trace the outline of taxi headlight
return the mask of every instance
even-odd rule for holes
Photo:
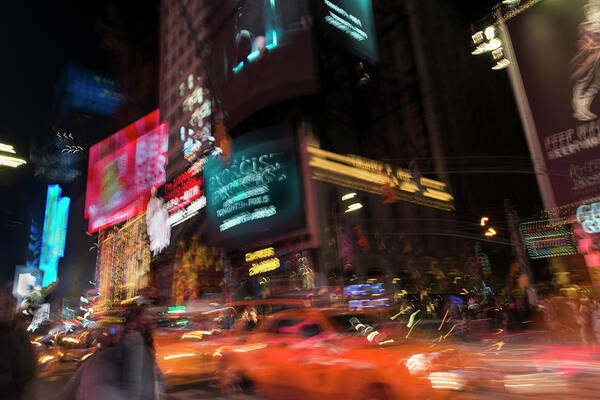
[[[465,390],[468,384],[469,378],[468,374],[464,372],[460,371],[449,371],[447,372],[433,372],[429,374],[428,378],[431,383],[432,388],[442,390],[453,390],[458,391]]]
[[[428,353],[426,354],[422,353],[413,355],[406,360],[405,364],[409,371],[411,375],[417,375],[422,374],[428,371],[431,367],[432,361],[436,359],[440,354],[436,352],[434,353]]]

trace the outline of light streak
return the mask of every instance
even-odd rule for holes
[[[370,333],[369,333],[367,337],[367,340],[370,342],[372,342],[374,338],[378,335],[379,335],[379,333],[378,331],[374,331]]]
[[[420,313],[421,310],[418,310],[416,311],[410,315],[409,320],[407,324],[407,327],[411,328],[415,325],[416,325],[415,319],[417,314]]]
[[[342,196],[342,201],[344,201],[354,198],[356,195],[356,193],[352,192],[353,193],[348,193]]]
[[[440,331],[445,322],[445,320],[448,314],[448,310],[447,310],[441,323],[438,329],[438,331]]]
[[[453,325],[449,332],[445,335],[444,336],[444,341],[447,338],[454,329],[456,325],[457,324]]]
[[[0,165],[6,166],[10,167],[15,168],[27,163],[25,160],[19,158],[2,155],[0,155]]]
[[[85,355],[81,358],[81,361],[83,361],[90,357],[90,356],[94,354],[93,352],[91,353],[89,353]]]
[[[350,205],[349,205],[345,211],[345,213],[348,213],[362,208],[363,207],[361,203],[354,203]]]
[[[39,358],[38,361],[39,363],[44,364],[49,361],[55,358],[53,355],[47,355]]]
[[[245,346],[241,347],[235,348],[231,351],[236,352],[248,352],[265,348],[268,345],[261,343],[258,344]]]
[[[187,357],[191,357],[195,356],[195,353],[191,352],[189,353],[180,353],[167,356],[164,356],[163,359],[166,360],[182,358]]]
[[[17,152],[13,149],[15,148],[11,145],[7,145],[7,144],[0,143],[0,151],[5,152],[11,153],[15,154]]]
[[[62,342],[76,343],[80,343],[80,341],[78,339],[69,337],[66,337],[62,339]]]
[[[485,226],[487,222],[490,219],[487,217],[482,217],[480,221],[480,225],[483,226]]]

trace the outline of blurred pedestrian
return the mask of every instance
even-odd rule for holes
[[[118,342],[113,341],[112,336],[107,334],[101,339],[102,347],[93,355],[86,360],[62,391],[57,399],[68,400],[158,400],[160,393],[158,369],[154,357],[154,343],[152,337],[152,320],[145,307],[135,306],[127,314],[124,329]]]
[[[122,379],[124,394],[127,399],[136,400],[154,400],[158,399],[161,391],[160,386],[160,374],[155,359],[155,348],[152,335],[153,321],[145,306],[137,306],[131,310],[126,322],[124,334],[120,344],[123,354],[123,360]]]
[[[24,330],[15,320],[16,299],[13,297],[9,286],[6,285],[0,288],[0,389],[2,392],[1,398],[9,400],[14,400],[23,399],[28,389],[33,383],[36,373],[36,360],[34,350]]]
[[[97,339],[101,344],[93,355],[83,362],[83,363],[65,386],[56,399],[59,400],[98,400],[105,399],[118,400],[125,399],[122,390],[122,376],[123,354],[122,349],[116,346],[116,341],[106,332],[101,332]]]

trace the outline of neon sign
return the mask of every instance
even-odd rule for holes
[[[248,262],[254,261],[259,259],[263,259],[275,256],[275,252],[273,247],[271,247],[264,249],[260,250],[250,253],[246,253],[245,256],[245,261]]]
[[[355,296],[359,296],[376,294],[380,294],[384,292],[383,283],[376,283],[372,284],[359,284],[346,286],[344,289],[344,293],[348,295]]]
[[[286,127],[280,126],[260,130],[236,138],[234,142],[235,153],[230,163],[224,164],[219,160],[211,159],[204,165],[204,180],[207,202],[207,215],[215,242],[220,242],[228,246],[234,245],[231,240],[252,241],[301,227],[304,221],[303,198],[301,187],[300,171],[297,165],[295,143],[290,131],[286,132]]]
[[[280,262],[279,258],[269,258],[271,259],[264,260],[257,263],[253,263],[251,268],[249,270],[249,276],[253,276],[262,273],[271,271],[280,268]]]
[[[165,198],[167,211],[169,215],[169,226],[175,226],[189,219],[198,214],[200,210],[206,206],[206,199],[204,195],[203,184],[203,177],[195,174],[190,170],[186,172],[174,179],[174,182],[165,184]]]
[[[332,32],[343,44],[357,55],[372,61],[377,61],[378,57],[372,2],[371,0],[323,0],[321,8],[322,19],[329,27],[333,28]]]
[[[165,184],[168,137],[166,124],[159,124],[159,111],[156,110],[91,147],[88,170],[85,217],[89,219],[89,232],[94,232],[109,226],[132,218],[144,212],[150,197],[150,189]]]
[[[576,254],[577,252],[572,232],[565,226],[555,226],[548,220],[540,221],[521,223],[520,228],[524,244],[528,251],[530,258],[535,259],[545,258],[565,255]]]
[[[577,222],[582,226],[583,230],[587,233],[600,233],[600,202],[589,205],[582,205],[577,208],[576,214]]]
[[[56,281],[57,277],[58,260],[64,256],[64,252],[66,239],[66,234],[70,201],[69,197],[61,197],[62,189],[57,185],[49,185],[48,188],[43,230],[39,269],[44,272],[42,286],[45,287]]]

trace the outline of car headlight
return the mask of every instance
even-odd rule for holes
[[[469,379],[470,378],[468,373],[463,371],[451,371],[443,372],[433,372],[429,374],[428,378],[431,383],[432,388],[436,389],[445,390],[451,390],[458,391],[465,390],[468,385]]]
[[[428,371],[431,367],[432,361],[439,357],[439,353],[436,352],[432,353],[422,353],[413,355],[406,360],[405,364],[409,371],[411,375],[419,375],[424,373]]]

